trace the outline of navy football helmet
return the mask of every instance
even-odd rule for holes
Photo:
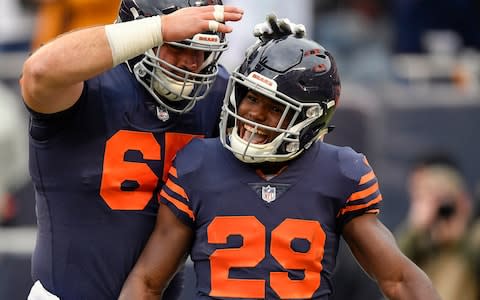
[[[319,44],[311,40],[290,35],[282,38],[270,40],[256,45],[249,50],[244,61],[231,75],[222,110],[222,119],[220,125],[220,137],[223,145],[235,154],[237,158],[245,162],[254,163],[269,161],[274,162],[286,161],[295,157],[325,135],[330,129],[329,123],[338,104],[340,93],[340,80],[336,64],[332,55]],[[248,91],[253,91],[269,98],[285,107],[279,123],[276,127],[267,126],[239,115],[238,110],[240,103]],[[263,132],[272,131],[278,134],[272,141],[262,144],[253,143],[256,134]],[[240,126],[251,132],[250,136],[246,141],[239,136]]]
[[[191,110],[197,101],[205,98],[213,84],[218,72],[218,60],[222,52],[228,48],[224,33],[212,32],[203,32],[181,42],[169,42],[168,44],[178,47],[204,51],[205,55],[205,60],[198,73],[188,71],[177,67],[159,58],[158,53],[160,47],[147,51],[144,55],[130,60],[128,64],[138,80],[151,94],[162,108],[178,113],[183,113]],[[184,7],[214,5],[223,5],[221,0],[122,0],[117,22],[126,22],[145,17],[168,14]]]

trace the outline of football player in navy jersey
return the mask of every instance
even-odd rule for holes
[[[322,138],[331,129],[329,122],[339,102],[340,80],[332,55],[316,42],[291,35],[257,44],[247,55],[240,67],[231,75],[223,107],[219,138],[193,140],[177,154],[168,176],[168,180],[160,192],[161,203],[156,226],[149,241],[122,289],[120,299],[156,299],[189,254],[194,264],[197,284],[196,299],[330,299],[334,291],[332,280],[340,237],[344,237],[357,260],[389,299],[440,299],[427,276],[400,252],[391,233],[377,218],[382,198],[377,179],[365,156],[349,148],[323,143]]]
[[[142,250],[154,226],[158,209],[157,192],[164,183],[173,157],[178,150],[194,137],[207,137],[218,136],[218,122],[228,78],[228,72],[217,63],[219,56],[228,47],[224,35],[233,29],[226,22],[241,20],[244,11],[234,6],[223,6],[221,0],[190,1],[180,0],[122,0],[117,21],[113,24],[82,29],[68,33],[41,47],[26,60],[20,82],[25,103],[31,113],[30,128],[29,167],[35,190],[38,230],[37,238],[32,260],[32,275],[35,282],[28,299],[116,299],[128,274]],[[182,283],[179,276],[166,298],[174,300],[178,297]]]

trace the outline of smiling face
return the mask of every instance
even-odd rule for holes
[[[238,109],[238,114],[245,119],[270,127],[277,127],[281,119],[285,109],[285,105],[277,102],[264,95],[249,90],[248,92],[242,100]],[[238,134],[243,140],[248,141],[254,144],[265,144],[274,140],[280,133],[279,132],[257,127],[251,124],[248,124],[239,120],[238,123]],[[288,113],[279,128],[286,129],[292,118],[292,113]]]

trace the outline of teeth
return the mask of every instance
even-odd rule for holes
[[[263,144],[267,142],[269,138],[269,135],[264,131],[259,130],[252,126],[245,124],[244,123],[243,129],[244,127],[245,131],[242,137],[243,140],[249,141],[249,139],[252,144]],[[251,139],[251,138],[253,134],[253,139]]]
[[[258,129],[254,129],[256,128],[247,124],[244,124],[244,128],[248,131],[254,133],[258,135],[265,135],[266,137],[267,133],[266,132],[262,130],[257,128]]]

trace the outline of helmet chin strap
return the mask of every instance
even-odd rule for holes
[[[181,82],[174,79],[170,77],[165,75],[160,69],[155,69],[155,75],[162,80],[160,81],[155,80],[152,82],[152,86],[157,93],[165,98],[170,101],[180,101],[184,100],[183,96],[187,96],[190,95],[194,88],[194,84],[190,82]]]

